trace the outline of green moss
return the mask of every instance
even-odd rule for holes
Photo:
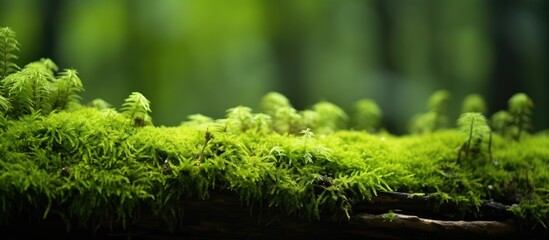
[[[459,165],[456,158],[457,148],[463,144],[463,135],[457,130],[447,130],[421,135],[398,136],[343,130],[318,137],[306,131],[303,136],[256,131],[252,128],[230,130],[216,125],[229,123],[220,120],[199,124],[174,127],[151,127],[136,128],[121,114],[82,107],[76,110],[53,113],[43,117],[30,116],[17,120],[9,120],[7,129],[0,135],[2,142],[0,186],[4,220],[19,212],[13,212],[20,198],[26,198],[31,208],[23,208],[18,211],[41,211],[44,215],[56,213],[68,218],[77,217],[86,222],[95,218],[96,222],[104,222],[114,217],[124,219],[133,215],[137,205],[146,203],[159,213],[176,209],[182,200],[195,197],[206,199],[211,191],[226,190],[238,193],[247,204],[264,201],[269,205],[303,217],[316,218],[323,212],[339,215],[352,213],[353,203],[369,199],[380,191],[398,191],[431,195],[443,202],[454,202],[463,207],[463,211],[473,211],[485,199],[494,199],[517,195],[526,199],[519,211],[526,218],[535,217],[541,222],[547,221],[546,216],[531,215],[526,209],[532,208],[532,201],[543,206],[549,177],[546,170],[549,157],[549,139],[543,135],[526,136],[521,142],[509,142],[498,136],[494,137],[494,162],[483,165]],[[207,143],[208,130],[212,136]]]
[[[26,68],[7,76],[2,83],[3,89],[0,106],[0,222],[8,226],[11,220],[21,215],[36,219],[48,218],[55,214],[65,220],[68,226],[73,223],[94,227],[127,222],[137,217],[144,206],[171,226],[177,226],[184,213],[184,199],[208,199],[213,191],[227,191],[236,193],[246,205],[261,204],[298,217],[316,219],[327,214],[339,220],[349,218],[357,203],[370,200],[382,191],[397,191],[432,197],[440,204],[451,202],[459,207],[457,214],[478,213],[482,200],[494,200],[514,205],[510,210],[527,224],[546,226],[549,222],[549,138],[547,134],[522,132],[520,141],[512,141],[498,133],[493,133],[490,158],[480,154],[481,161],[460,162],[458,157],[464,143],[468,141],[468,151],[484,151],[484,147],[472,148],[471,139],[486,142],[486,130],[474,135],[470,119],[461,124],[469,136],[456,128],[442,128],[442,104],[447,98],[447,92],[436,93],[430,103],[430,111],[434,117],[425,132],[398,136],[385,132],[372,133],[345,128],[347,113],[331,103],[322,102],[311,109],[295,110],[284,96],[271,93],[262,100],[262,113],[255,113],[251,108],[240,106],[229,109],[226,118],[214,119],[198,114],[190,116],[177,127],[153,126],[148,114],[151,110],[147,99],[135,92],[128,98],[119,112],[103,101],[97,100],[86,106],[76,101],[75,95],[83,89],[67,71],[44,85],[56,83],[65,92],[37,92],[30,102],[15,86],[21,74],[31,82],[40,80],[25,74]],[[56,110],[45,111],[43,107],[55,102]],[[53,72],[52,63],[41,61],[42,65]],[[40,112],[37,99],[43,99]],[[488,127],[483,119],[483,130]],[[65,86],[58,81],[67,81]]]
[[[382,215],[383,219],[386,221],[392,222],[396,217],[396,214],[394,212],[390,211]]]

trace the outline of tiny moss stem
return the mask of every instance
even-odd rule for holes
[[[201,163],[203,158],[204,152],[210,140],[213,139],[213,136],[209,130],[206,130],[205,137],[205,142],[199,154],[197,161],[197,165],[201,165],[199,164]]]
[[[492,153],[492,132],[490,129],[489,137],[488,148],[489,158],[490,162],[493,162]]]
[[[471,121],[469,136],[469,138],[466,146],[465,161],[468,161],[469,151],[470,153],[470,147],[472,139],[472,135],[474,126],[474,118],[472,118]]]
[[[518,132],[515,140],[519,141],[520,140],[523,129],[523,117],[521,116],[519,116],[518,128]]]

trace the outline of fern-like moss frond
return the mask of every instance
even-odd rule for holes
[[[471,94],[467,95],[463,102],[462,107],[461,113],[472,112],[478,112],[484,114],[486,113],[486,109],[487,109],[485,101],[483,97],[479,94]]]
[[[429,97],[428,104],[429,110],[434,112],[438,114],[443,114],[447,106],[446,106],[450,98],[450,94],[447,90],[443,89],[435,92]]]
[[[482,140],[483,137],[490,133],[490,129],[487,123],[486,119],[481,113],[473,112],[467,112],[469,113],[464,113],[458,118],[457,125],[460,131],[467,136],[472,138],[474,140]]]
[[[459,129],[465,137],[465,141],[461,150],[465,152],[465,160],[467,161],[470,155],[473,154],[479,155],[482,151],[483,141],[486,142],[491,131],[490,127],[488,126],[486,118],[481,113],[475,112],[462,113],[457,122],[457,125]]]
[[[51,105],[49,101],[49,94],[51,90],[51,84],[53,80],[52,76],[47,68],[35,64],[26,67],[20,71],[10,75],[3,80],[2,85],[2,89],[12,104],[11,115],[14,117],[41,111],[44,113],[48,113],[51,109]]]
[[[109,109],[113,106],[110,103],[100,98],[97,98],[91,101],[87,104],[90,108],[91,107],[101,110],[103,110]]]
[[[447,107],[448,102],[450,97],[450,93],[447,90],[443,89],[435,92],[429,97],[428,101],[428,105],[429,111],[425,113],[421,114],[414,115],[410,122],[409,127],[409,131],[414,134],[421,133],[427,133],[432,132],[448,127],[448,118],[445,112]]]
[[[534,105],[532,100],[529,96],[524,93],[516,93],[510,98],[508,103],[509,105],[509,110],[512,114],[517,115],[527,115],[531,114],[533,106]]]
[[[74,103],[72,104],[79,103],[81,98],[77,93],[84,91],[83,85],[75,69],[65,69],[60,75],[53,83],[52,96],[52,105],[54,109],[63,109],[67,108],[69,104]]]
[[[512,138],[516,140],[520,140],[521,136],[531,127],[531,119],[532,111],[534,104],[532,100],[529,96],[524,93],[516,93],[509,99],[508,104],[508,109],[513,119],[512,121],[513,125],[512,124],[511,134]]]
[[[19,47],[20,45],[16,38],[16,33],[8,27],[3,27],[5,28],[0,28],[0,80],[17,71],[19,68],[13,61],[18,58],[15,52],[20,51]]]
[[[0,116],[3,116],[9,109],[10,108],[10,104],[8,99],[0,95]]]
[[[151,112],[150,101],[144,96],[138,92],[133,92],[125,101],[121,109],[122,114],[126,115],[129,119],[133,122],[134,126],[140,126],[151,125],[152,123],[149,113]]]
[[[4,124],[6,114],[10,108],[10,105],[9,100],[1,95],[0,96],[0,126],[3,126]]]
[[[32,62],[26,65],[25,68],[35,68],[40,69],[45,72],[49,74],[52,78],[56,74],[54,73],[58,71],[58,67],[51,59],[47,58],[41,58],[40,60]]]
[[[491,125],[494,131],[502,136],[507,136],[509,133],[508,129],[511,124],[513,120],[513,119],[510,113],[504,110],[500,110],[492,115],[490,121],[491,119]]]
[[[184,126],[199,126],[214,122],[214,120],[210,117],[206,116],[202,114],[194,114],[187,116],[187,118],[188,120],[181,122],[181,125]]]

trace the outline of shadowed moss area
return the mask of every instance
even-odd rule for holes
[[[199,114],[191,115],[178,126],[154,126],[149,101],[139,91],[130,94],[119,111],[103,100],[97,99],[82,105],[78,93],[85,89],[75,69],[60,70],[50,59],[43,59],[20,67],[12,62],[19,46],[10,28],[1,28],[0,33],[0,98],[0,224],[5,226],[22,219],[37,220],[54,218],[63,220],[69,228],[74,224],[94,229],[106,226],[125,226],[139,218],[144,211],[162,220],[171,228],[178,226],[184,217],[186,200],[208,199],[213,192],[231,192],[239,196],[244,206],[261,205],[301,218],[313,220],[328,216],[337,221],[348,220],[358,204],[367,203],[381,192],[396,191],[416,196],[427,196],[435,201],[434,209],[448,203],[455,205],[454,220],[466,216],[482,217],[479,208],[485,201],[495,201],[511,206],[507,209],[529,227],[546,227],[549,222],[549,136],[546,132],[530,133],[530,125],[533,103],[525,93],[518,93],[510,99],[508,111],[502,110],[486,120],[482,99],[477,96],[464,104],[464,111],[454,127],[445,112],[449,92],[443,90],[434,93],[428,103],[429,111],[415,116],[410,123],[410,134],[397,136],[385,131],[380,124],[383,113],[371,99],[360,100],[349,114],[334,104],[324,100],[303,111],[295,109],[284,95],[274,92],[268,93],[261,100],[261,109],[256,112],[245,106],[237,106],[227,110],[225,118],[215,119]]]

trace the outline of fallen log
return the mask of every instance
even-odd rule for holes
[[[477,209],[471,209],[468,211],[451,202],[446,202],[440,203],[437,199],[430,196],[418,196],[414,194],[399,192],[380,192],[369,201],[363,201],[356,204],[353,210],[356,212],[364,212],[382,214],[390,211],[408,215],[415,215],[426,218],[444,220],[496,220],[503,221],[514,217],[512,213],[508,210],[510,205],[500,203],[489,200],[485,200]]]
[[[499,239],[503,238],[505,239],[518,237],[524,234],[520,230],[514,221],[463,221],[461,220],[457,221],[437,220],[421,218],[415,216],[400,214],[392,214],[389,220],[386,214],[376,215],[364,213],[360,213],[352,216],[351,221],[356,225],[366,229],[376,229],[381,232],[385,232],[388,237],[396,238],[403,234],[414,234],[416,235],[401,236],[404,239],[419,239],[430,238],[461,239],[466,238]],[[399,232],[401,234],[394,234]],[[393,233],[392,235],[387,233]]]
[[[413,197],[405,193],[384,192],[373,198],[371,202],[361,202],[349,217],[336,222],[329,214],[323,215],[319,219],[309,220],[286,214],[275,208],[261,207],[258,203],[248,207],[235,194],[228,192],[215,192],[207,199],[194,199],[184,201],[184,217],[176,228],[169,228],[163,220],[144,209],[140,218],[126,226],[103,227],[94,231],[90,229],[74,228],[66,232],[60,219],[48,218],[39,222],[22,222],[11,224],[12,228],[1,229],[4,236],[29,237],[46,237],[87,239],[91,238],[112,239],[172,239],[184,237],[190,239],[307,239],[313,238],[358,239],[462,239],[470,238],[479,239],[545,239],[549,237],[547,229],[534,230],[523,228],[518,220],[511,217],[501,220],[502,214],[496,214],[497,219],[488,219],[485,215],[483,220],[464,220],[460,219],[446,220],[423,217],[437,214],[429,206],[429,197]],[[506,211],[506,205],[487,202],[485,206],[492,207],[491,211],[497,212]],[[378,213],[388,209],[402,209],[399,213],[390,212]],[[442,206],[440,211],[449,211],[449,206]],[[404,213],[416,212],[420,215],[403,214]]]

